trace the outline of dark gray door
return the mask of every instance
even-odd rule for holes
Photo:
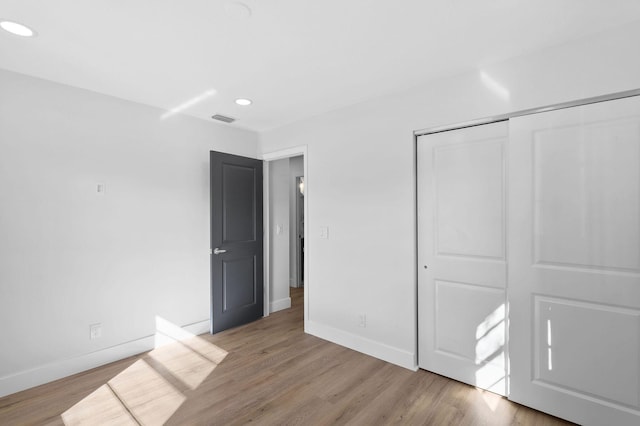
[[[259,319],[263,316],[263,202],[262,161],[218,152],[210,151],[211,219],[211,271],[212,321],[211,332],[214,333]]]

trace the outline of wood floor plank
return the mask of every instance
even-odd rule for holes
[[[177,425],[343,425],[531,425],[550,426],[571,424],[512,402],[501,397],[422,370],[413,372],[303,333],[303,289],[291,289],[292,308],[275,313],[258,321],[211,336],[207,334],[163,346],[152,351],[9,396],[0,399],[0,425],[7,425],[158,424]]]

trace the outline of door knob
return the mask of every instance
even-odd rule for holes
[[[227,250],[216,248],[215,248],[213,252],[213,254],[217,255],[218,254],[226,253],[227,251]]]

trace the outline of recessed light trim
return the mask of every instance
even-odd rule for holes
[[[242,98],[238,98],[240,99],[236,99],[235,102],[237,105],[244,106],[248,106],[252,104],[253,103],[250,99]]]
[[[25,25],[14,21],[6,20],[0,20],[0,28],[14,35],[22,37],[32,37],[36,36],[36,32],[32,29]]]

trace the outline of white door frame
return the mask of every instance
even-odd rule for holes
[[[309,181],[307,145],[294,146],[294,147],[264,153],[258,157],[264,161],[263,174],[263,184],[264,204],[267,207],[263,209],[264,234],[264,317],[268,316],[270,312],[269,302],[270,294],[269,260],[271,255],[269,249],[270,244],[269,225],[269,205],[270,201],[269,186],[269,163],[273,161],[302,155],[303,159],[303,171],[305,180],[304,215],[305,218],[304,225],[305,250],[304,255],[304,315],[305,333],[307,328],[310,287],[309,280],[309,212],[308,208],[309,200]]]

